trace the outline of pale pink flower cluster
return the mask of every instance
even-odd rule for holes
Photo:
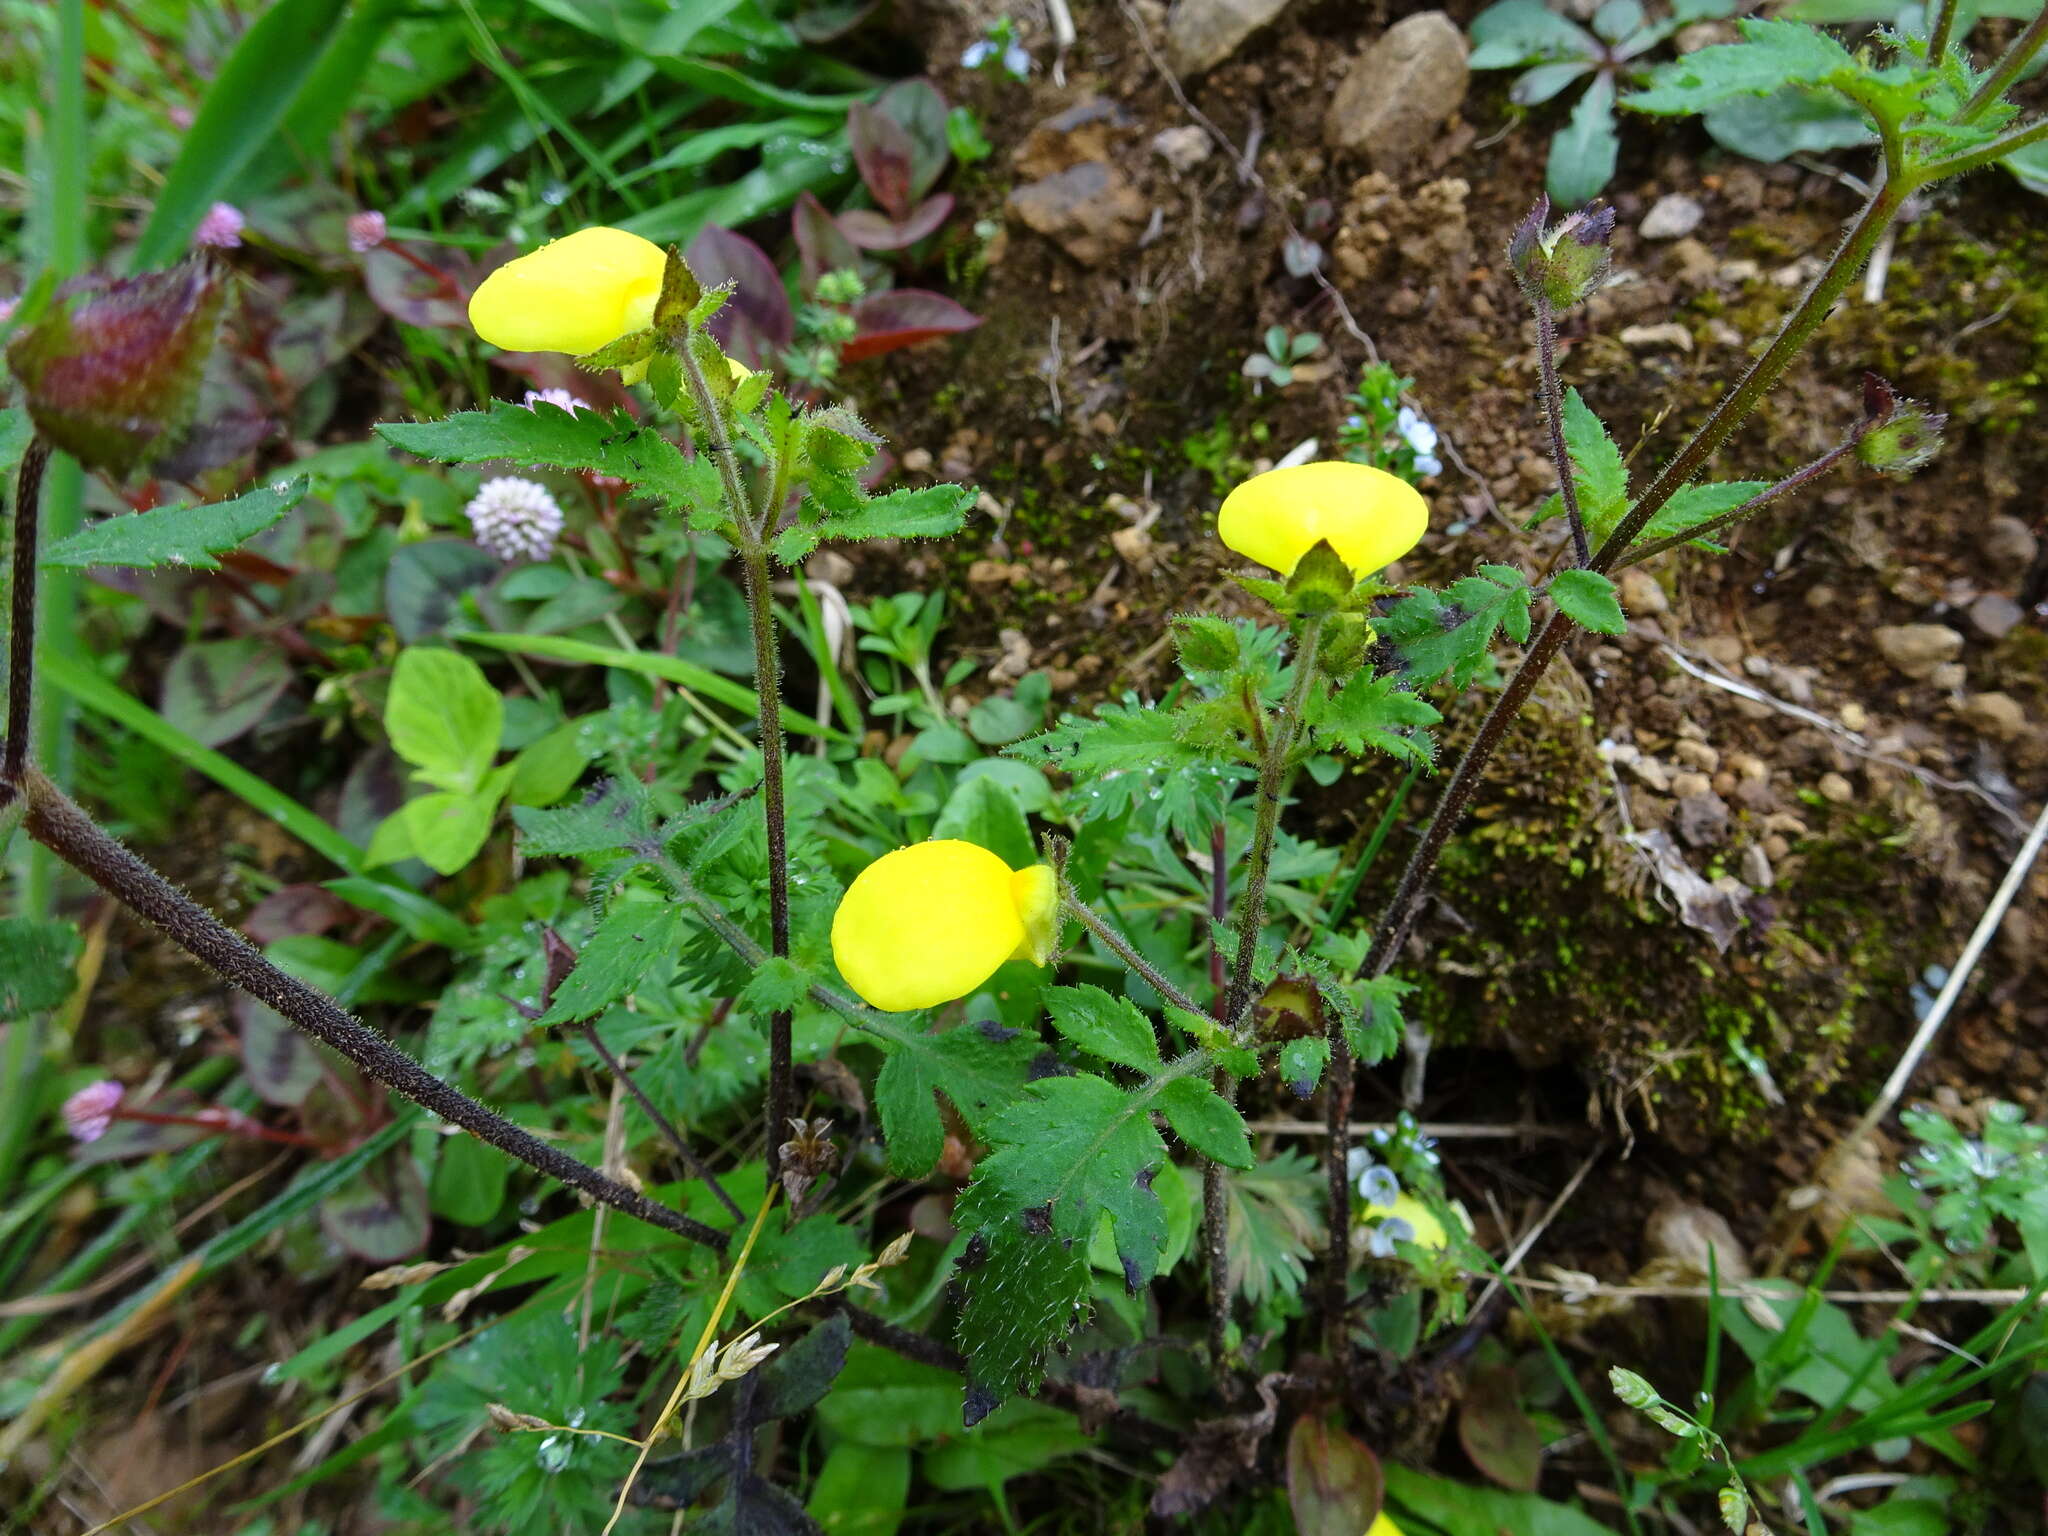
[[[564,524],[563,514],[553,495],[541,484],[518,477],[498,477],[485,482],[466,508],[477,544],[490,554],[506,562],[522,559],[547,559]]]
[[[101,1080],[81,1088],[68,1097],[62,1107],[62,1114],[71,1135],[79,1142],[88,1143],[100,1139],[110,1127],[125,1095],[125,1088],[119,1081]]]
[[[242,246],[242,232],[247,221],[241,210],[229,203],[216,201],[202,218],[192,237],[194,245],[226,249]]]
[[[371,210],[352,214],[346,222],[348,244],[353,253],[364,254],[383,245],[389,235],[386,217],[382,212]]]

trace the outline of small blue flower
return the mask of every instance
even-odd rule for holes
[[[1396,429],[1418,456],[1432,456],[1437,445],[1439,436],[1436,429],[1411,407],[1403,406],[1397,416]]]
[[[1371,1232],[1368,1238],[1368,1251],[1372,1257],[1380,1259],[1391,1259],[1397,1256],[1396,1243],[1400,1241],[1414,1242],[1415,1238],[1414,1228],[1404,1218],[1390,1217],[1381,1221]]]
[[[995,46],[992,41],[984,39],[974,43],[964,50],[959,61],[961,68],[971,70],[978,69],[995,54]]]
[[[1434,455],[1418,453],[1413,461],[1416,474],[1423,476],[1432,476],[1441,474],[1443,465]]]
[[[1028,52],[1019,44],[1012,42],[1004,51],[1002,58],[1003,69],[1015,79],[1021,81],[1029,77],[1033,63]]]
[[[1378,1165],[1368,1169],[1356,1179],[1358,1193],[1368,1206],[1390,1206],[1400,1195],[1400,1184],[1391,1169]]]

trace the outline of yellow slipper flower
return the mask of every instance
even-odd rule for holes
[[[1383,1510],[1363,1536],[1404,1536],[1402,1530]]]
[[[1378,571],[1413,549],[1428,528],[1428,507],[1418,491],[1396,475],[1369,466],[1341,461],[1320,461],[1272,470],[1243,482],[1226,497],[1218,517],[1218,536],[1231,549],[1286,576],[1316,542],[1327,540],[1359,579]]]
[[[836,910],[832,932],[833,955],[841,974],[865,1002],[886,1013],[926,1008],[971,994],[1008,959],[1025,959],[1044,966],[1056,942],[1058,895],[1054,872],[1044,864],[1013,872],[998,855],[961,840],[934,840],[895,850],[872,863],[852,882]]]
[[[639,236],[615,228],[592,227],[558,239],[493,271],[471,296],[468,314],[477,335],[506,350],[562,352],[578,356],[591,353],[630,333],[651,326],[668,259],[662,248]]]
[[[1389,1204],[1376,1204],[1366,1207],[1363,1214],[1366,1219],[1398,1219],[1407,1223],[1413,1235],[1411,1240],[1422,1248],[1440,1251],[1449,1244],[1449,1236],[1443,1224],[1429,1206],[1404,1191]]]

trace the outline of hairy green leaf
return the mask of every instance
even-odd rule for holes
[[[1467,686],[1483,664],[1497,632],[1504,631],[1520,644],[1528,639],[1533,594],[1521,572],[1512,567],[1482,564],[1479,574],[1461,579],[1441,593],[1419,588],[1402,600],[1378,623],[1379,632],[1393,644],[1406,670],[1406,682],[1412,687],[1422,687],[1448,676],[1454,689]]]
[[[1305,1099],[1314,1092],[1330,1059],[1331,1048],[1328,1040],[1317,1035],[1288,1041],[1281,1049],[1278,1059],[1278,1076],[1297,1097]]]
[[[1559,610],[1582,627],[1609,635],[1620,635],[1626,632],[1626,619],[1620,604],[1614,583],[1605,575],[1585,569],[1571,569],[1560,572],[1550,583],[1549,594]]]
[[[876,1081],[875,1100],[887,1144],[892,1174],[914,1180],[929,1175],[943,1148],[944,1126],[933,1093],[944,1091],[972,1132],[982,1136],[995,1115],[1016,1099],[1044,1045],[1034,1036],[990,1021],[961,1025],[934,1034],[908,1034],[894,1043]]]
[[[1313,694],[1308,713],[1317,747],[1338,748],[1357,755],[1370,750],[1426,766],[1433,758],[1433,744],[1425,729],[1442,719],[1435,706],[1398,686],[1400,680],[1391,674],[1375,676],[1369,668],[1353,672],[1340,691]]]
[[[183,505],[109,518],[74,533],[43,552],[42,565],[84,569],[97,566],[150,567],[170,565],[209,570],[219,568],[214,555],[232,549],[277,522],[305,496],[309,482],[302,477],[282,485],[262,487],[228,501],[199,506]]]
[[[1195,1152],[1227,1167],[1242,1169],[1253,1167],[1254,1162],[1245,1123],[1240,1113],[1200,1077],[1188,1076],[1166,1082],[1157,1098],[1163,1114],[1178,1138]]]
[[[827,540],[852,541],[946,536],[958,532],[977,494],[969,487],[944,483],[927,487],[901,489],[870,499],[856,509],[815,523],[795,523],[778,535],[773,547],[777,559],[787,566],[796,564]]]
[[[432,423],[379,423],[377,432],[395,446],[421,457],[449,463],[475,463],[504,460],[607,475],[626,480],[673,510],[686,514],[723,511],[722,484],[716,467],[705,454],[687,458],[670,440],[637,424],[624,411],[566,410],[545,401],[529,407],[496,400],[487,411],[458,413]]]
[[[576,806],[544,810],[515,805],[511,814],[522,834],[523,852],[529,857],[549,855],[582,855],[643,846],[654,840],[653,811],[643,786],[632,780],[610,779],[597,786]]]
[[[74,969],[80,945],[79,931],[71,922],[45,921],[23,916],[0,917],[0,1016],[19,1021],[32,1013],[59,1006],[69,997],[77,982]]]
[[[682,908],[672,902],[620,901],[608,913],[578,957],[576,966],[555,992],[551,1005],[538,1023],[543,1027],[589,1019],[630,993],[656,965],[674,958],[681,929]]]
[[[1007,1224],[988,1231],[961,1261],[962,1296],[954,1334],[969,1364],[962,1419],[970,1429],[1016,1391],[1033,1389],[1039,1381],[1046,1350],[1076,1325],[1091,1285],[1085,1243],[1065,1241],[1048,1233]]]
[[[1817,85],[1860,71],[1857,62],[1837,40],[1809,25],[1795,21],[1747,19],[1739,23],[1743,41],[1703,48],[1654,70],[1650,88],[1630,95],[1622,103],[1633,110],[1662,115],[1693,114],[1731,97],[1768,94],[1788,85]]]
[[[1130,1001],[1091,985],[1046,988],[1044,998],[1053,1026],[1082,1049],[1105,1060],[1149,1074],[1162,1063],[1153,1023]]]

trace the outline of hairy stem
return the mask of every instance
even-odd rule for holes
[[[1281,803],[1288,782],[1294,744],[1304,729],[1308,693],[1315,674],[1322,616],[1313,614],[1303,619],[1289,692],[1263,737],[1252,840],[1247,855],[1245,881],[1236,924],[1236,950],[1221,1018],[1226,1031],[1238,1032],[1251,1003],[1254,964],[1267,910],[1266,888]],[[1227,1254],[1227,1192],[1222,1165],[1203,1159],[1203,1234],[1206,1257],[1211,1365],[1220,1374],[1228,1357],[1227,1336],[1231,1314]],[[1212,1074],[1212,1087],[1226,1103],[1235,1103],[1235,1079],[1221,1067]],[[1254,720],[1258,719],[1263,707],[1253,702]]]
[[[1947,53],[1952,41],[1959,0],[1938,0],[1932,18],[1929,42],[1929,60],[1938,66]]]
[[[2026,67],[2048,42],[2048,7],[2036,13],[1996,63],[1958,115],[1958,122],[1970,122],[2002,97]]]
[[[1573,463],[1567,450],[1562,423],[1563,393],[1556,365],[1557,333],[1553,307],[1540,285],[1533,285],[1532,300],[1537,326],[1541,400],[1559,478],[1560,493],[1570,528],[1577,566],[1584,567],[1590,562],[1591,552],[1578,494]]]
[[[704,450],[713,456],[721,476],[729,516],[739,545],[755,655],[755,686],[759,704],[759,744],[763,759],[763,803],[768,856],[772,956],[786,958],[789,949],[788,870],[779,659],[765,540],[780,507],[771,504],[757,515],[728,430],[723,402],[713,394],[699,359],[686,340],[674,350],[705,430]],[[771,1014],[769,1079],[765,1106],[766,1160],[770,1181],[780,1175],[780,1148],[794,1114],[792,1015],[787,1011]]]
[[[1063,908],[1174,1007],[1199,1015],[1205,1010],[1141,955],[1124,935],[1099,914],[1081,902],[1070,886],[1063,885],[1062,896]]]
[[[284,972],[99,827],[40,772],[30,766],[22,784],[29,803],[25,824],[31,835],[163,933],[225,981],[245,991],[397,1093],[539,1171],[610,1207],[721,1252],[727,1247],[725,1234],[650,1200],[507,1121],[428,1072],[320,992]]]
[[[772,956],[780,959],[789,953],[789,884],[783,742],[779,694],[780,675],[766,553],[758,539],[752,539],[742,551],[745,593],[752,623],[763,772],[763,804],[767,842]],[[769,1078],[766,1108],[767,1156],[770,1179],[779,1174],[780,1148],[795,1110],[793,1072],[792,1015],[785,1010],[771,1016]]]
[[[612,1053],[599,1036],[594,1023],[586,1021],[577,1026],[585,1040],[669,1143],[690,1173],[704,1184],[737,1221],[745,1222],[745,1213],[722,1186],[712,1171],[696,1156],[680,1129],[659,1110],[632,1077],[627,1066]]]
[[[1610,570],[1625,569],[1744,520],[1776,501],[1819,480],[1853,452],[1858,438],[1852,437],[1826,453],[1728,512],[1695,526],[1685,532],[1636,547],[1614,562]]]
[[[1985,167],[2015,152],[2048,138],[2048,116],[2042,116],[1978,149],[1938,162],[1927,168],[1928,180],[1943,180]]]
[[[39,435],[31,438],[19,467],[14,510],[6,736],[0,747],[0,806],[20,795],[33,732],[32,709],[40,514],[43,481],[51,449]]]

